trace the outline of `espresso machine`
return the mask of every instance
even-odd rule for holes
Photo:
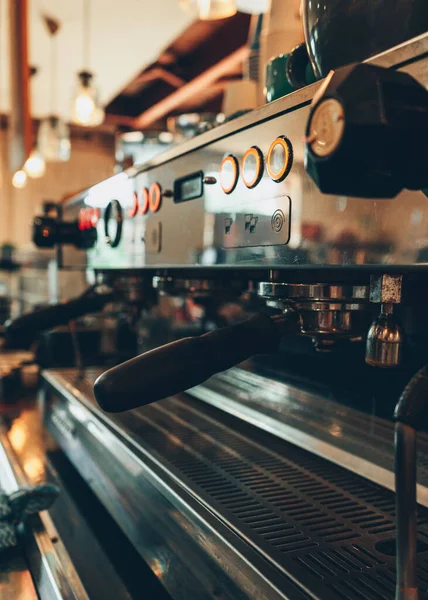
[[[85,269],[96,287],[137,308],[138,355],[110,368],[46,369],[42,394],[44,423],[59,447],[172,598],[377,600],[428,598],[428,438],[426,434],[428,341],[426,294],[428,287],[428,78],[428,34],[422,35],[364,62],[332,71],[327,78],[166,151],[141,167],[135,167],[99,183],[66,202],[63,221],[36,219],[35,235],[38,245],[59,245],[63,269]],[[416,478],[416,429],[419,433]]]

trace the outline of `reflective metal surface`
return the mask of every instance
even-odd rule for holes
[[[192,140],[160,156],[141,168],[128,171],[96,185],[68,203],[65,210],[67,219],[74,219],[82,206],[96,206],[103,211],[112,199],[119,200],[124,210],[121,239],[115,249],[105,243],[103,217],[99,222],[99,242],[88,253],[87,266],[99,269],[152,267],[157,268],[228,267],[247,269],[254,267],[297,269],[319,265],[353,267],[382,265],[385,271],[396,265],[425,265],[428,251],[427,202],[423,191],[404,192],[389,200],[362,199],[322,195],[306,174],[303,163],[303,140],[312,95],[317,88],[317,83],[299,91]],[[203,186],[202,196],[183,202],[170,196],[175,180],[200,171],[219,182],[219,169],[225,155],[233,154],[240,162],[245,153],[256,142],[265,158],[273,141],[284,134],[293,145],[293,165],[287,177],[277,184],[265,170],[260,182],[252,189],[247,188],[241,177],[232,193],[225,194],[219,184]],[[426,60],[422,59],[428,48],[428,34],[377,57],[374,62],[400,66],[404,58],[403,69],[409,71],[423,83],[427,82]],[[130,217],[127,211],[134,205],[134,192],[149,186],[158,181],[165,193],[159,211]],[[83,254],[64,248],[65,265],[82,264]]]
[[[281,580],[282,591],[278,590],[279,581],[274,569],[260,560],[254,552],[225,525],[182,487],[182,483],[170,472],[162,467],[158,460],[137,443],[130,434],[96,408],[91,387],[99,371],[86,372],[86,378],[76,378],[73,371],[45,371],[44,377],[54,392],[61,390],[60,396],[55,395],[52,404],[47,403],[46,422],[67,455],[117,522],[138,551],[160,580],[171,596],[180,600],[217,598],[235,600],[247,598],[268,599],[290,598],[301,600],[305,598],[291,582]],[[174,445],[176,441],[172,435],[169,442]]]
[[[39,515],[32,517],[22,533],[22,541],[25,554],[38,596],[42,600],[89,600],[85,590],[72,564],[69,556],[60,539],[47,511],[45,511]],[[2,467],[0,473],[0,482],[2,487],[8,494],[22,486],[28,484],[27,476],[18,461],[8,438],[4,425],[1,425],[0,434],[0,462]],[[29,459],[24,468],[36,479],[43,477],[43,460],[36,454]],[[20,434],[24,435],[23,429]]]
[[[304,391],[292,386],[239,368],[235,368],[214,377],[203,385],[189,390],[190,394],[298,446],[326,458],[391,490],[395,490],[394,475],[394,435],[393,424],[383,419],[340,404],[320,395]],[[419,447],[418,482],[418,502],[428,507],[428,435],[420,432],[418,441]]]
[[[366,363],[372,366],[384,368],[394,367],[400,364],[404,341],[404,335],[401,327],[394,319],[393,315],[383,312],[371,325],[367,335],[366,348]]]
[[[218,411],[183,396],[171,398],[141,410],[110,416],[100,414],[90,394],[91,373],[87,380],[77,380],[71,370],[44,374],[50,382],[50,398],[47,405],[47,424],[78,468],[89,476],[96,463],[99,477],[91,477],[91,486],[101,492],[101,473],[103,501],[142,552],[145,546],[137,534],[147,513],[154,510],[153,503],[147,505],[141,472],[157,471],[164,486],[170,487],[171,478],[181,484],[176,490],[177,498],[197,499],[200,526],[193,530],[200,542],[204,537],[206,519],[214,515],[217,519],[217,533],[223,533],[223,524],[229,528],[229,534],[237,533],[247,546],[245,573],[238,573],[237,557],[232,554],[227,571],[233,580],[244,575],[252,579],[250,564],[273,582],[269,566],[273,563],[280,573],[292,579],[299,586],[286,592],[280,576],[275,582],[286,597],[296,600],[301,598],[356,599],[363,593],[365,600],[392,599],[395,586],[394,576],[390,573],[395,561],[392,551],[395,528],[391,515],[394,509],[394,495],[384,489],[305,451],[235,420]],[[202,544],[198,557],[202,561],[209,555],[218,565],[220,545]],[[422,598],[428,593],[423,578],[427,553],[423,550],[418,556],[418,573]],[[133,517],[133,528],[128,528],[121,510],[124,502]],[[424,540],[426,529],[426,513],[422,508],[419,517],[419,532]],[[187,537],[181,534],[181,555],[184,559],[190,550]],[[152,517],[153,528],[160,534],[163,530],[163,524]],[[61,428],[51,418],[59,414],[63,424]],[[168,543],[173,544],[174,528],[171,523]],[[127,461],[121,458],[124,444],[128,447]],[[237,537],[227,539],[236,552]],[[177,505],[182,524],[187,514]],[[185,576],[182,570],[177,572],[177,580]],[[121,460],[121,468],[117,470],[114,463]],[[135,461],[139,456],[141,461],[139,470]],[[151,501],[161,502],[161,497]]]
[[[5,438],[10,444],[19,477],[20,485],[36,485],[45,481],[60,487],[60,494],[49,510],[41,513],[40,519],[53,544],[54,549],[63,570],[78,595],[85,593],[92,600],[131,600],[131,595],[122,581],[114,565],[96,535],[97,527],[90,515],[87,497],[75,477],[69,479],[69,471],[64,472],[60,454],[56,443],[43,426],[43,417],[39,404],[34,400],[29,399],[18,407],[10,407],[5,416]],[[139,582],[146,583],[143,564],[139,573]],[[40,579],[40,568],[36,562],[35,581]],[[56,462],[61,469],[61,476],[55,468],[52,461]],[[53,556],[49,556],[50,563],[54,562]],[[118,547],[121,540],[116,540]]]
[[[348,339],[355,341],[359,341],[366,335],[368,316],[360,313],[371,309],[368,303],[369,291],[368,286],[356,285],[302,284],[296,284],[265,282],[259,282],[258,287],[258,295],[267,300],[267,305],[281,310],[291,308],[299,312],[301,333],[312,338],[315,344],[316,349],[320,351],[330,351],[339,339]]]

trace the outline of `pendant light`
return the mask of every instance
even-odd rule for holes
[[[23,168],[28,177],[35,179],[40,178],[44,176],[46,172],[46,165],[45,160],[41,152],[40,152],[36,146],[32,151],[24,164]]]
[[[55,114],[57,107],[57,74],[58,70],[57,63],[58,53],[56,44],[57,36],[60,27],[59,22],[45,15],[43,19],[46,25],[51,41],[51,63],[50,67],[51,91],[51,115],[43,119],[40,123],[38,133],[37,143],[38,151],[45,160],[49,162],[64,162],[69,160],[71,151],[70,134],[67,124]]]
[[[40,178],[44,176],[46,172],[46,164],[44,158],[37,146],[34,147],[29,156],[24,164],[23,169],[29,178],[35,179]],[[37,68],[33,67],[30,72],[30,77],[31,79],[35,77],[37,73]]]
[[[14,188],[20,189],[24,188],[27,184],[28,179],[27,176],[26,172],[22,169],[16,171],[13,176],[12,179],[12,184]]]
[[[180,6],[185,10],[194,14],[197,14],[201,20],[216,20],[230,17],[236,14],[237,10],[236,4],[236,0],[179,0]]]
[[[89,66],[90,50],[90,23],[91,9],[90,0],[83,0],[83,58],[85,69],[78,73],[78,82],[77,89],[73,105],[73,122],[77,124],[89,127],[93,127],[101,124],[104,120],[105,114],[99,103],[98,91],[94,83],[94,76],[87,68]]]

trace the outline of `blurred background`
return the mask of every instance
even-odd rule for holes
[[[268,8],[267,0],[218,1],[164,0],[157,2],[146,0],[79,0],[72,2],[65,0],[0,0],[0,244],[15,248],[21,254],[32,249],[29,224],[33,216],[43,210],[43,202],[57,202],[135,162],[143,162],[169,145],[223,120],[225,115],[264,103],[262,85],[258,85],[260,67],[258,57],[262,24],[261,14]],[[282,41],[282,50],[287,50],[303,39],[298,4],[287,1],[287,23],[280,26],[294,32]],[[235,83],[245,81],[247,85],[239,88]]]

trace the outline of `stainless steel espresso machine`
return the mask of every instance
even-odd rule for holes
[[[428,362],[427,288],[428,284],[428,160],[428,38],[425,34],[363,63],[337,70],[321,81],[171,149],[144,166],[118,174],[68,201],[64,211],[65,224],[39,218],[35,224],[38,244],[61,244],[63,268],[86,268],[96,286],[106,286],[119,298],[138,307],[138,356],[113,368],[46,370],[44,374],[44,423],[56,442],[173,599],[356,599],[428,598],[428,436],[419,433],[416,515],[415,430],[426,427],[427,377],[422,369]],[[396,414],[396,476],[400,493],[395,497],[393,410],[401,395]],[[64,244],[71,232],[81,240],[80,249]]]

